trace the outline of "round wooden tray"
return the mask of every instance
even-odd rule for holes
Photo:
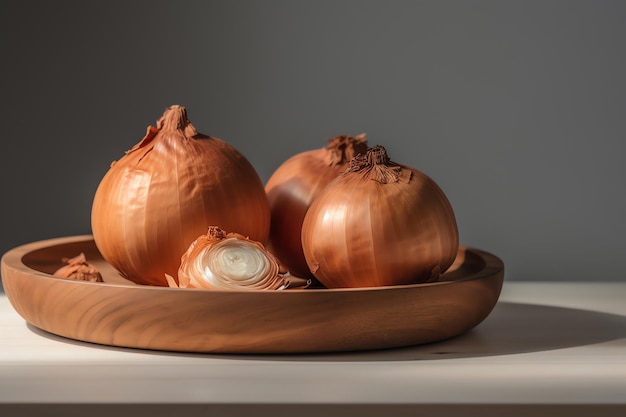
[[[15,310],[29,323],[48,332],[69,338],[106,345],[169,351],[243,353],[301,353],[376,349],[406,346],[443,340],[468,331],[486,318],[497,302],[504,278],[503,262],[494,255],[473,248],[461,247],[455,263],[437,282],[402,286],[350,289],[293,289],[281,291],[196,290],[136,285],[122,278],[100,255],[91,236],[73,236],[31,243],[8,251],[2,258],[2,281],[8,298]],[[52,273],[63,264],[62,259],[75,256],[82,252],[101,271],[104,283],[82,281],[53,277]]]

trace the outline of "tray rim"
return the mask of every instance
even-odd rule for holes
[[[57,256],[62,256],[64,244],[92,255],[98,250],[91,235],[77,235],[34,242],[16,247],[2,256],[1,267],[6,295],[11,305],[26,322],[49,333],[75,340],[109,346],[174,352],[271,354],[316,353],[394,348],[435,342],[459,335],[477,326],[489,315],[497,303],[504,281],[504,264],[497,256],[481,250],[464,246],[460,247],[451,276],[446,280],[426,283],[383,287],[299,289],[274,291],[184,289],[146,285],[80,281],[56,277],[44,271],[50,271]],[[33,269],[22,261],[27,254],[47,249],[51,252],[33,256]],[[191,316],[216,318],[212,320],[190,320]],[[238,309],[231,309],[238,302],[249,307]],[[68,307],[76,310],[68,321]],[[98,252],[98,263],[107,261]],[[107,274],[114,273],[107,263]],[[64,301],[57,305],[55,296]],[[162,306],[184,306],[164,309]],[[285,314],[287,310],[298,314]]]
[[[489,252],[471,246],[459,245],[458,254],[469,252],[479,256],[485,263],[484,267],[473,273],[453,280],[444,280],[420,283],[388,286],[347,288],[296,288],[280,291],[252,291],[244,289],[229,289],[177,288],[161,286],[134,284],[123,284],[107,282],[97,282],[81,281],[58,277],[30,267],[22,261],[23,257],[32,252],[54,246],[84,242],[93,242],[93,234],[82,234],[39,240],[17,246],[4,253],[0,259],[1,272],[8,268],[41,278],[66,281],[73,284],[79,285],[116,287],[122,289],[135,289],[155,291],[176,291],[187,292],[192,291],[202,293],[245,293],[264,294],[325,293],[402,290],[445,285],[452,285],[466,281],[481,279],[491,275],[504,272],[504,263],[499,257]]]

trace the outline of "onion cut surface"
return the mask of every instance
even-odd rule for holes
[[[217,289],[264,290],[274,290],[285,289],[288,284],[281,270],[278,260],[259,243],[237,233],[227,233],[218,227],[211,226],[206,234],[198,237],[190,246],[181,259],[181,265],[178,273],[179,283],[168,280],[171,287],[190,288]]]

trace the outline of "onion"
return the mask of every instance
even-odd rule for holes
[[[280,165],[267,182],[265,189],[269,199],[271,211],[271,222],[269,248],[289,270],[291,274],[302,277],[313,278],[308,267],[302,250],[301,239],[301,229],[305,214],[311,203],[322,190],[329,183],[348,167],[350,160],[359,153],[365,153],[367,145],[364,133],[354,137],[343,135],[328,140],[328,145],[324,148],[306,151],[293,156]]]
[[[193,241],[211,225],[218,224],[226,229],[237,232],[264,243],[269,235],[269,205],[261,179],[249,161],[233,147],[222,140],[198,133],[187,117],[186,108],[175,105],[167,108],[155,127],[148,127],[146,136],[111,167],[102,179],[95,194],[92,209],[92,230],[95,242],[103,257],[126,278],[137,283],[167,286],[165,274],[176,277],[182,255]]]
[[[440,187],[429,177],[416,169],[391,162],[383,146],[375,146],[362,156],[354,158],[349,169],[330,184],[325,189],[314,201],[306,214],[302,229],[302,247],[309,267],[316,278],[328,288],[347,287],[372,287],[418,283],[436,279],[449,268],[456,256],[459,243],[458,231],[452,207]]]
[[[216,226],[210,226],[206,235],[199,236],[190,246],[181,259],[181,264],[178,273],[178,286],[174,281],[169,282],[170,286],[184,288],[225,289],[266,290],[285,289],[288,283],[285,279],[277,259],[265,249],[261,243],[249,239],[237,233],[228,233]]]

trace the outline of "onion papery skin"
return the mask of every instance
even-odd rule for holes
[[[167,286],[165,274],[176,277],[182,255],[193,241],[211,225],[217,224],[264,243],[269,235],[269,205],[262,181],[249,161],[231,145],[222,140],[198,133],[188,119],[185,107],[172,105],[157,122],[157,127],[148,127],[146,136],[120,159],[114,162],[99,184],[94,197],[91,216],[92,231],[96,245],[104,258],[126,278],[139,284]]]
[[[302,246],[309,267],[318,281],[328,288],[354,288],[412,284],[435,280],[450,267],[456,256],[459,244],[458,230],[454,213],[449,201],[441,189],[430,177],[416,169],[389,161],[384,148],[378,146],[368,150],[368,157],[382,149],[387,162],[370,164],[363,162],[364,158],[358,159],[348,171],[330,183],[312,204],[305,216],[302,231]]]
[[[364,154],[367,148],[367,141],[364,133],[356,136],[341,135],[328,140],[328,147],[306,151],[295,155],[283,162],[274,172],[267,182],[265,188],[269,200],[271,215],[270,237],[268,246],[272,252],[289,271],[293,275],[305,278],[314,278],[308,266],[302,249],[301,238],[301,230],[306,212],[313,201],[325,187],[348,167],[351,160],[356,154]]]
[[[244,290],[275,290],[284,289],[287,284],[281,273],[279,262],[262,244],[237,233],[228,233],[216,226],[211,226],[206,234],[198,237],[190,246],[181,259],[181,264],[178,272],[179,288],[186,288]]]

